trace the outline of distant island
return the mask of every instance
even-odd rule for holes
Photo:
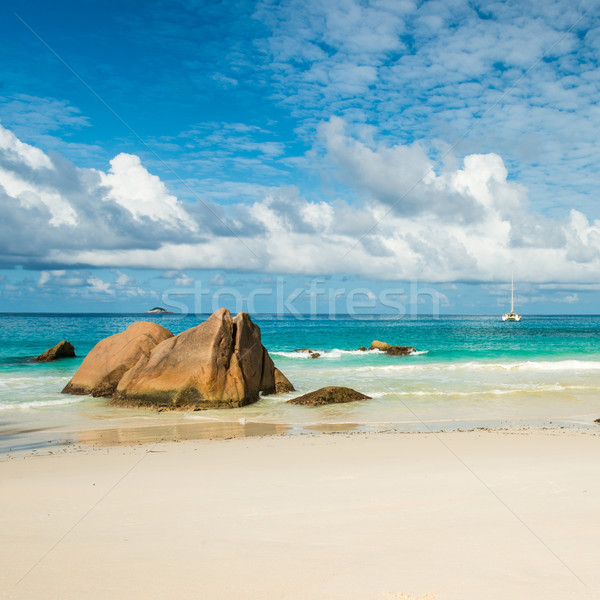
[[[155,307],[145,312],[147,313],[145,314],[154,314],[158,313],[163,314],[172,314],[172,311],[166,310],[165,308],[159,307]]]

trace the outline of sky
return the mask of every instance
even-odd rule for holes
[[[600,313],[600,105],[600,0],[516,1],[304,0],[7,2],[0,9],[0,312],[142,312],[159,304],[176,311],[208,312],[222,305],[237,311],[290,313],[497,314],[510,308],[510,276],[514,273],[517,309],[526,314]]]

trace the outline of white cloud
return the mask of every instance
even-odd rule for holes
[[[176,287],[189,287],[193,285],[195,280],[184,273],[181,274],[181,275],[175,278],[174,282]]]
[[[149,173],[141,164],[140,158],[134,155],[121,153],[110,161],[111,168],[107,174],[99,172],[101,184],[108,189],[104,199],[114,201],[128,210],[136,220],[146,217],[154,221],[161,222],[164,226],[172,228],[184,227],[193,231],[197,230],[197,226],[176,197],[169,194],[165,185],[158,177]]]
[[[0,97],[3,117],[14,126],[20,133],[25,132],[35,138],[63,128],[71,129],[85,127],[90,125],[87,117],[83,116],[78,109],[65,101],[54,98],[33,96],[25,94],[16,94],[9,97]]]
[[[209,281],[209,285],[221,286],[225,285],[226,281],[222,274],[220,273],[216,273]]]
[[[117,270],[116,272],[118,276],[114,283],[115,287],[122,288],[134,282],[134,278],[128,275]]]
[[[49,169],[53,168],[51,160],[40,150],[28,144],[22,142],[10,131],[0,126],[0,152],[7,160],[20,161],[27,166],[35,170],[44,168]]]
[[[76,212],[66,199],[59,193],[45,190],[43,186],[36,185],[36,183],[31,182],[8,170],[0,167],[0,187],[3,188],[7,195],[18,201],[21,206],[25,208],[37,207],[38,206],[47,208],[51,216],[49,220],[49,224],[55,227],[62,225],[75,226],[78,221]],[[30,161],[24,158],[25,165],[31,166]]]
[[[529,204],[525,187],[510,180],[503,159],[495,154],[467,155],[460,165],[438,168],[420,145],[387,144],[373,127],[367,134],[352,135],[343,121],[334,118],[322,126],[322,144],[315,150],[328,173],[344,182],[355,201],[304,199],[295,187],[265,189],[265,197],[249,205],[211,206],[209,211],[202,203],[183,203],[169,193],[164,183],[145,169],[138,157],[120,155],[113,160],[108,175],[91,169],[78,169],[53,156],[54,174],[52,179],[36,180],[24,158],[16,152],[0,164],[0,207],[7,216],[0,225],[0,255],[5,263],[44,265],[56,280],[63,278],[66,265],[84,265],[115,268],[140,267],[165,270],[163,277],[174,279],[175,285],[188,286],[194,282],[181,269],[205,269],[275,273],[320,274],[347,273],[388,280],[418,279],[424,281],[505,281],[513,269],[519,281],[592,284],[597,281],[600,267],[600,223],[575,210],[554,220],[537,214]],[[11,195],[6,172],[28,185],[54,195],[77,213],[77,221],[56,221],[49,229],[40,210],[46,208],[52,218],[51,208],[40,202],[22,202],[21,192]],[[138,285],[119,270],[113,284],[90,274],[80,277],[92,293],[110,295],[122,288],[135,295]],[[41,273],[39,286],[51,285],[51,276]],[[29,235],[32,226],[37,235]]]
[[[110,283],[102,280],[96,276],[90,276],[87,280],[87,282],[90,287],[90,291],[96,293],[104,293],[114,295],[114,290],[111,289]]]
[[[538,210],[565,203],[598,216],[590,191],[600,186],[597,132],[600,127],[600,112],[597,108],[599,81],[597,65],[600,35],[596,31],[594,3],[561,0],[554,2],[474,3],[463,0],[448,2],[431,1],[419,3],[347,0],[331,3],[314,0],[285,0],[276,4],[266,0],[258,3],[257,15],[271,30],[271,35],[261,43],[270,63],[275,98],[290,107],[298,122],[297,130],[310,140],[315,124],[337,114],[349,122],[375,124],[405,144],[415,139],[456,141],[461,155],[498,153],[511,170],[530,191],[531,200]]]

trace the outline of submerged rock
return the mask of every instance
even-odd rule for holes
[[[301,353],[305,353],[309,354],[309,357],[313,359],[319,358],[321,355],[320,353],[316,352],[311,349],[307,348],[298,348],[300,349],[295,349],[294,352]]]
[[[248,314],[240,312],[234,319],[227,309],[219,309],[205,322],[159,344],[147,355],[141,356],[136,365],[123,375],[111,401],[111,405],[130,406],[143,406],[172,409],[197,409],[240,407],[255,402],[261,392],[267,394],[276,393],[275,367],[267,351],[261,343],[260,328],[252,322]]]
[[[143,357],[148,357],[152,349],[160,343],[174,336],[167,329],[155,323],[141,321],[134,323],[123,332],[111,336],[100,341],[88,354],[71,380],[63,390],[63,393],[111,397],[123,375],[130,369]]]
[[[308,354],[310,358],[320,358],[318,357],[322,355],[320,353],[310,349],[311,348],[295,348],[297,349],[293,351],[295,352],[299,352],[303,354]]]
[[[287,401],[291,404],[309,406],[317,406],[329,404],[351,402],[361,400],[370,399],[370,397],[350,388],[337,386],[328,386]]]
[[[279,369],[275,368],[274,370],[275,394],[291,392],[295,391],[295,388],[287,378]]]
[[[75,351],[73,346],[70,342],[63,340],[53,347],[48,349],[44,352],[35,358],[35,362],[49,362],[58,359],[75,357]]]

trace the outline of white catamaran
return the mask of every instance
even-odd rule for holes
[[[515,313],[514,310],[514,273],[511,277],[511,311],[502,315],[502,321],[513,321],[517,322],[520,321],[522,316]]]

